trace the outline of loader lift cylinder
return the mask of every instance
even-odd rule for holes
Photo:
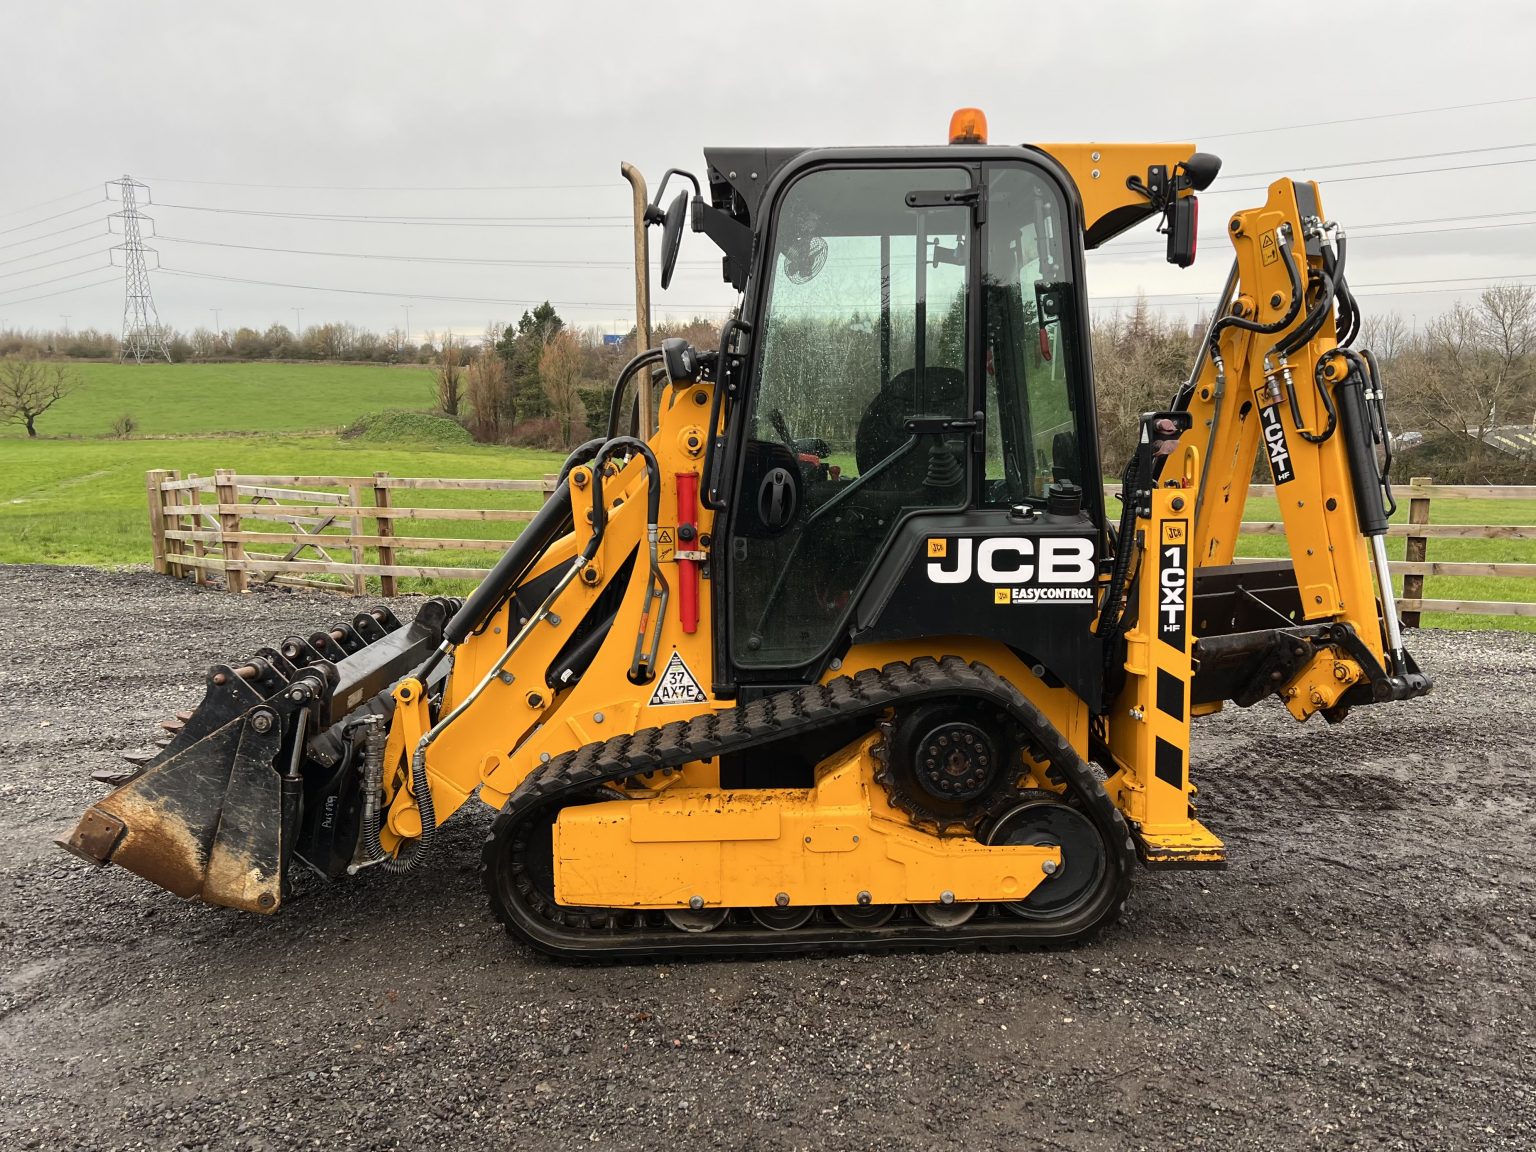
[[[571,510],[569,480],[561,483],[481,584],[477,586],[444,629],[443,650],[462,644],[491,614],[548,546],[565,531]]]

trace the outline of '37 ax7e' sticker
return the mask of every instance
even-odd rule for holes
[[[1260,409],[1262,433],[1274,482],[1278,487],[1294,479],[1295,474],[1281,417],[1279,403],[1266,406]]]
[[[1010,536],[985,538],[960,537],[955,539],[932,537],[927,540],[926,578],[934,584],[961,585],[975,581],[992,587],[994,604],[1092,602],[1095,571],[1095,543],[1090,539],[1075,537],[1034,537]]]
[[[1173,520],[1163,522],[1158,557],[1158,593],[1157,634],[1162,641],[1181,651],[1186,648],[1188,593],[1187,561],[1189,541],[1187,520]]]
[[[674,651],[658,679],[649,701],[650,707],[702,703],[708,699],[699,683],[678,652]]]

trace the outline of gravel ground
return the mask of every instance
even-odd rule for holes
[[[1413,636],[1414,649],[1441,687],[1428,700],[1359,711],[1344,726],[1296,725],[1276,703],[1203,721],[1196,742],[1204,817],[1233,849],[1224,873],[1141,874],[1126,917],[1094,943],[1070,952],[921,955],[618,967],[563,967],[514,945],[488,917],[474,867],[487,817],[464,810],[426,873],[314,886],[272,920],[182,903],[117,869],[97,870],[51,845],[99,790],[87,773],[144,741],[156,721],[199,700],[203,668],[341,614],[336,597],[272,592],[236,598],[141,573],[0,567],[0,744],[5,828],[0,833],[0,1147],[29,1149],[530,1148],[922,1149],[957,1143],[979,1149],[1528,1149],[1536,1146],[1536,972],[1533,967],[1532,681],[1536,635],[1434,632]]]

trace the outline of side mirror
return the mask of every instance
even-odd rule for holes
[[[688,194],[686,190],[678,193],[666,211],[663,223],[663,232],[661,248],[660,283],[663,291],[670,286],[679,253],[684,221],[687,214]]]

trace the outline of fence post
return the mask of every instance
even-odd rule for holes
[[[166,555],[165,522],[161,484],[172,475],[169,471],[161,469],[146,471],[146,490],[151,534],[153,570],[158,574],[167,574],[169,569]]]
[[[185,578],[188,573],[188,566],[180,563],[179,558],[189,553],[186,541],[172,538],[166,540],[165,548],[169,573],[179,578]],[[166,495],[170,498],[161,510],[164,518],[164,507],[172,507],[180,509],[186,501],[184,490],[174,487]],[[165,518],[169,529],[185,532],[187,518],[173,514]],[[174,482],[182,479],[179,470],[170,470],[167,479]]]
[[[375,471],[374,502],[376,508],[387,509],[391,507],[390,489],[385,482],[390,475],[387,471]],[[382,574],[380,578],[382,596],[393,599],[397,594],[397,578],[392,574]],[[395,551],[392,545],[380,544],[378,550],[379,562],[381,566],[393,566],[395,562]],[[380,537],[392,537],[394,534],[393,517],[381,517],[376,519],[377,532]]]
[[[549,498],[553,495],[558,486],[558,474],[552,473],[547,473],[542,476],[541,503],[547,503]]]
[[[188,490],[190,505],[196,514],[190,518],[189,530],[196,533],[203,531],[202,515],[200,511],[201,501],[201,487],[194,487]],[[198,586],[206,585],[208,581],[206,569],[201,563],[193,567],[193,581]],[[192,542],[193,557],[200,560],[206,558],[207,550],[200,538]],[[198,480],[197,474],[189,473],[187,477],[190,480]]]
[[[360,511],[355,511],[350,517],[350,534],[354,542],[351,547],[352,564],[359,567],[366,563],[365,547],[356,542],[356,538],[363,535],[363,519]],[[366,577],[359,571],[352,576],[352,593],[357,596],[366,595]],[[355,483],[348,486],[349,499],[353,508],[360,510],[362,503],[362,492],[361,485]]]
[[[1413,493],[1410,500],[1409,515],[1410,533],[1405,540],[1405,561],[1425,563],[1427,552],[1427,536],[1412,534],[1412,526],[1430,524],[1430,499],[1427,494],[1419,495],[1417,489],[1433,484],[1433,477],[1413,477],[1410,482]],[[1408,574],[1404,576],[1403,599],[1423,599],[1425,576]],[[1402,612],[1403,626],[1416,628],[1420,626],[1421,613],[1417,610]]]
[[[245,567],[244,543],[239,539],[241,515],[238,509],[238,492],[236,472],[228,469],[217,469],[215,476],[216,491],[219,505],[229,507],[231,512],[219,511],[219,519],[221,528],[225,578],[227,590],[236,593],[247,591],[248,576]]]

